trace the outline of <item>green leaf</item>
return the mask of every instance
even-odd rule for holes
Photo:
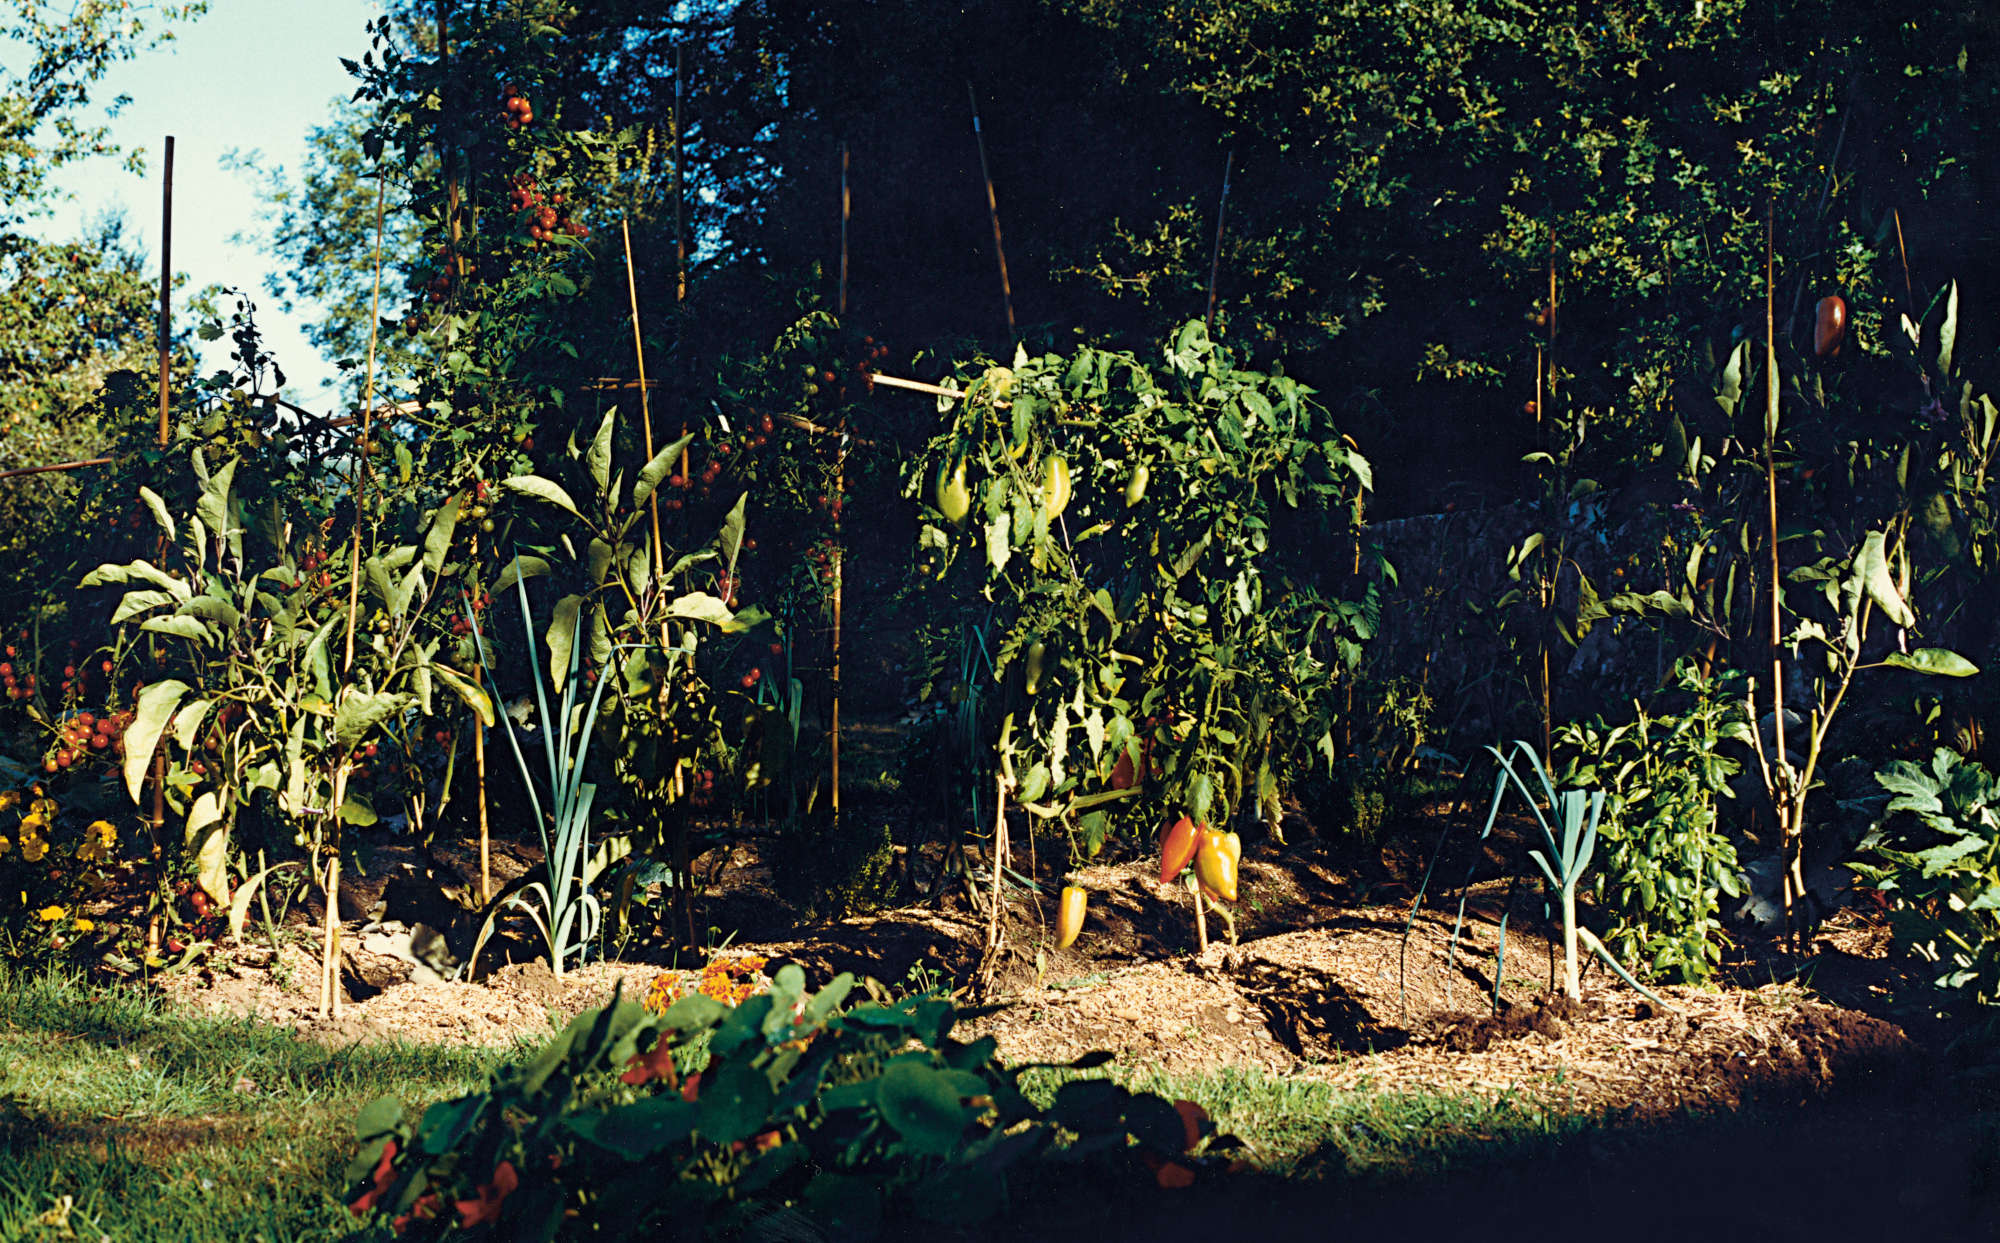
[[[424,540],[423,567],[434,577],[439,573],[450,548],[460,515],[461,497],[455,494],[446,499],[435,513]]]
[[[1882,664],[1939,676],[1964,677],[1976,675],[1979,671],[1977,666],[1959,654],[1945,649],[1931,648],[1920,648],[1908,653],[1891,653],[1883,659]]]
[[[155,521],[162,529],[169,543],[175,538],[176,525],[162,498],[149,487],[141,486],[138,491],[141,500],[151,513]]]
[[[430,667],[433,673],[441,680],[468,706],[472,709],[483,726],[491,728],[497,723],[491,697],[465,676],[446,665],[434,663]]]
[[[632,1104],[596,1112],[586,1111],[574,1114],[562,1121],[564,1127],[586,1141],[606,1149],[628,1161],[642,1161],[669,1147],[682,1142],[692,1134],[703,1107],[673,1094],[663,1093]]]
[[[591,476],[597,487],[599,495],[608,509],[617,509],[618,498],[609,494],[610,490],[609,475],[617,407],[613,406],[606,410],[585,457],[586,464]]]
[[[140,798],[140,790],[163,732],[180,702],[190,689],[185,683],[171,679],[148,684],[139,694],[135,716],[124,735],[126,748],[123,770],[128,791],[136,806]]]
[[[724,560],[733,566],[737,558],[744,536],[745,526],[745,514],[748,496],[747,492],[741,496],[725,518],[720,531],[720,546]]]
[[[1915,626],[1915,618],[1890,574],[1886,552],[1886,534],[1881,531],[1869,531],[1865,538],[1861,550],[1857,553],[1854,570],[1866,595],[1879,606],[1895,625],[1906,628]]]
[[[574,502],[560,485],[539,476],[527,475],[511,477],[501,482],[503,486],[514,492],[550,503],[577,517],[581,516]]]
[[[350,692],[341,696],[336,708],[333,729],[335,745],[342,751],[350,751],[384,722],[408,706],[410,698],[407,694],[382,692]]]
[[[884,1071],[876,1087],[876,1106],[881,1115],[915,1153],[931,1156],[948,1156],[959,1146],[964,1130],[973,1119],[972,1111],[962,1104],[957,1088],[943,1072],[911,1062],[894,1062]]]
[[[229,902],[227,865],[228,853],[228,826],[225,820],[221,792],[210,790],[198,796],[191,807],[184,830],[186,855],[196,861],[196,880],[217,904]]]
[[[643,506],[656,490],[661,482],[671,474],[681,455],[694,438],[692,432],[677,439],[656,454],[640,471],[635,484],[632,503],[635,508]]]
[[[176,615],[150,618],[141,624],[142,630],[166,634],[206,644],[213,641],[213,637],[207,627],[196,618]]]
[[[775,1095],[768,1076],[745,1056],[725,1062],[718,1073],[703,1077],[695,1127],[706,1141],[723,1146],[747,1139],[766,1128]]]

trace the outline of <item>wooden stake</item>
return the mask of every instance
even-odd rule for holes
[[[1218,209],[1212,256],[1206,315],[1206,328],[1212,339],[1214,330],[1213,325],[1219,273],[1219,264],[1230,179],[1233,168],[1233,149],[1227,156]]]
[[[485,745],[485,726],[475,713],[473,721],[475,761],[478,792],[479,853],[480,861],[480,892],[482,907],[491,901],[490,842]]]
[[[367,354],[361,427],[357,449],[358,462],[354,488],[354,521],[351,533],[350,586],[344,641],[343,675],[352,670],[360,575],[361,549],[366,485],[369,479],[369,441],[374,404],[375,363],[380,319],[380,302],[386,183],[378,169],[374,256],[374,270],[370,333]]]
[[[0,472],[0,479],[42,473],[68,471],[112,463],[113,459],[107,456],[37,466],[14,468]]]
[[[684,303],[687,297],[688,281],[684,218],[684,173],[682,157],[683,93],[682,48],[677,42],[674,51],[674,102],[670,130],[674,196],[674,233],[677,277],[676,290],[676,304]]]
[[[1015,319],[996,198],[983,141],[983,134],[973,84],[967,80],[968,95],[971,102],[973,127],[994,239],[1006,317],[1007,339],[1011,345],[1015,337]]]
[[[1197,879],[1191,874],[1186,881],[1193,902],[1198,940],[1198,952],[1205,954],[1208,944],[1204,907],[1204,902]]]
[[[993,844],[992,896],[986,948],[990,955],[998,946],[1002,896],[1001,889],[1003,869],[1007,851],[1006,802],[1008,784],[1004,775],[996,775],[996,814]]]
[[[647,383],[640,316],[636,288],[636,277],[629,228],[629,219],[620,221],[628,283],[628,294],[642,411],[642,422],[646,460],[650,463],[655,452],[650,413],[650,389]],[[655,488],[649,499],[653,567],[656,575],[664,572],[663,547],[659,514],[658,488]]]
[[[1796,923],[1795,902],[1804,895],[1801,852],[1802,838],[1787,749],[1782,651],[1781,568],[1775,466],[1775,450],[1780,400],[1780,386],[1775,348],[1774,272],[1774,204],[1767,199],[1766,260],[1766,417],[1765,460],[1768,540],[1770,555],[1770,655],[1773,691],[1774,753],[1772,757],[1774,809],[1780,831],[1783,866],[1782,900],[1787,936],[1797,938],[1798,948],[1803,949],[1804,932]]]
[[[1911,312],[1915,310],[1914,296],[1907,256],[1900,220],[1899,210],[1892,208],[1892,214],[1900,259],[1905,278],[1906,294],[1906,306]]]
[[[841,168],[840,191],[841,207],[840,232],[839,274],[837,313],[844,318],[847,310],[849,275],[849,226],[851,211],[851,201],[849,181],[849,147],[843,142],[841,150]]]
[[[165,136],[162,203],[161,268],[158,320],[158,445],[164,452],[170,440],[171,342],[171,298],[172,266],[171,262],[174,136]],[[157,856],[165,818],[164,790],[166,775],[166,756],[163,748],[153,756],[151,826]],[[156,914],[149,919],[147,941],[149,954],[157,954],[162,934],[161,918]],[[165,539],[161,536],[160,551],[164,554]],[[159,647],[155,641],[154,652],[157,657]]]
[[[339,857],[337,852],[328,859],[324,880],[326,899],[318,1005],[318,1018],[337,1017],[340,1011],[340,992],[338,984],[339,919],[338,908]]]
[[[831,807],[833,823],[837,831],[840,817],[840,716],[844,547],[840,511],[835,509],[831,573],[832,579],[832,646],[830,675],[831,713],[829,729],[830,750]],[[844,486],[845,437],[837,449],[834,505],[840,505]]]

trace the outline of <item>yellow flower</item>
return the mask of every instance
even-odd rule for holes
[[[87,918],[79,917],[74,922],[75,930],[80,933],[87,933],[93,931],[95,926],[93,921]]]
[[[84,862],[99,862],[108,858],[112,847],[116,844],[116,828],[107,821],[95,821],[85,829],[84,839],[78,848],[77,857]]]
[[[4,836],[0,836],[0,855],[4,855],[12,848],[12,844],[11,840]]]
[[[20,833],[24,838],[37,835],[47,826],[48,820],[38,813],[32,811],[20,821]]]
[[[63,907],[56,905],[51,905],[41,909],[36,913],[38,918],[44,922],[55,922],[62,919],[67,913]]]
[[[32,815],[41,817],[45,821],[57,813],[58,807],[54,800],[44,797],[38,797],[29,804],[29,810]]]
[[[21,796],[18,790],[0,790],[0,811],[8,810],[16,806],[21,800]]]
[[[31,837],[24,834],[20,842],[23,859],[28,862],[38,862],[44,857],[47,851],[47,842],[39,837]]]

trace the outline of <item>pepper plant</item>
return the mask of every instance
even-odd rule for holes
[[[1372,481],[1368,464],[1297,380],[1243,369],[1194,322],[1174,335],[1156,368],[1126,354],[1084,347],[1071,356],[1016,354],[1013,367],[988,367],[941,404],[949,417],[908,472],[907,488],[927,500],[919,553],[946,587],[991,603],[995,693],[983,727],[1016,797],[1033,815],[1065,826],[1077,856],[1095,854],[1122,823],[1127,834],[1185,813],[1202,823],[1255,813],[1274,823],[1289,774],[1332,759],[1332,689],[1368,634],[1363,610],[1343,609],[1323,582],[1353,586],[1350,564],[1326,565],[1310,552],[1332,545],[1347,561]]]

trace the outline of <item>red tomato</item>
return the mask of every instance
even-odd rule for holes
[[[1844,341],[1847,318],[1847,309],[1844,300],[1839,295],[1830,295],[1820,299],[1816,306],[1814,340],[1815,354],[1820,357],[1837,356]]]

